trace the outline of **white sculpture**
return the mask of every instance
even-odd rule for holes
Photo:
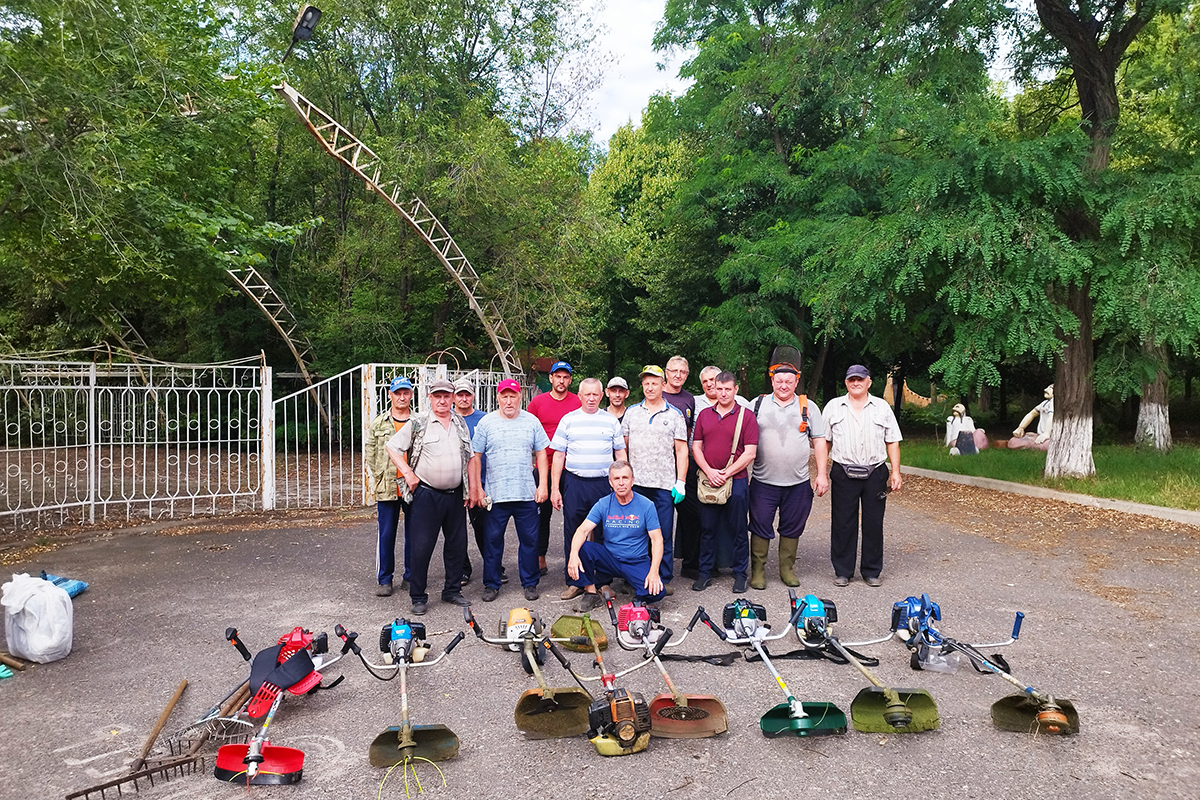
[[[1044,450],[1048,449],[1053,422],[1053,385],[1048,385],[1044,391],[1044,400],[1032,409],[1023,419],[1020,424],[1013,432],[1013,438],[1009,440],[1008,447],[1014,449],[1033,447]],[[1035,418],[1039,419],[1036,434],[1027,434],[1026,430],[1033,422]]]
[[[947,431],[944,444],[950,447],[949,455],[972,455],[987,447],[986,435],[981,429],[977,429],[971,417],[967,415],[965,406],[961,403],[955,405],[952,409],[952,415],[947,418]]]

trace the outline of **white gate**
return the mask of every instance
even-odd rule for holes
[[[486,412],[496,409],[496,385],[506,377],[503,373],[450,369],[446,365],[379,363],[359,366],[274,401],[273,442],[269,450],[275,459],[273,501],[264,493],[264,508],[328,508],[373,505],[364,446],[372,419],[390,405],[387,388],[394,377],[407,376],[414,385],[413,410],[419,411],[426,407],[429,383],[438,378],[470,380],[476,391],[476,407]]]
[[[262,493],[262,419],[264,390],[269,399],[270,370],[248,361],[216,365],[178,365],[142,360],[136,363],[16,360],[0,360],[0,414],[3,478],[0,482],[0,526],[24,529],[65,524],[198,515],[247,510],[258,507]]]
[[[166,364],[141,359],[133,363],[15,360],[0,360],[0,468],[0,528],[38,528],[69,524],[184,517],[254,510],[351,507],[373,504],[363,445],[372,418],[388,406],[387,387],[393,376],[406,375],[414,384],[414,411],[426,406],[429,384],[436,378],[469,379],[475,387],[478,408],[495,410],[495,386],[506,377],[503,373],[447,369],[445,365],[403,364],[364,364],[273,401],[271,368],[246,361],[215,365]]]

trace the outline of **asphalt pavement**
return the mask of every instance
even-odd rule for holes
[[[458,758],[440,764],[446,786],[430,764],[416,767],[425,795],[433,797],[642,798],[802,797],[947,798],[1195,798],[1200,784],[1200,726],[1192,714],[1199,694],[1196,648],[1200,641],[1200,529],[1113,512],[1097,517],[1058,503],[986,492],[965,496],[936,482],[912,477],[888,507],[884,585],[870,589],[858,577],[847,588],[834,588],[828,557],[828,499],[818,500],[799,549],[800,591],[836,600],[842,640],[864,640],[887,633],[892,602],[925,592],[941,605],[943,633],[966,642],[1006,640],[1018,610],[1026,614],[1020,640],[1002,651],[1020,680],[1074,702],[1082,722],[1079,736],[1057,737],[1000,731],[990,723],[989,705],[1013,690],[999,678],[964,668],[953,674],[911,671],[908,651],[897,641],[861,648],[881,661],[876,673],[890,686],[928,689],[937,701],[942,726],[935,732],[764,739],[758,717],[784,698],[762,663],[668,663],[681,691],[718,696],[729,710],[729,732],[700,741],[654,739],[644,754],[602,759],[585,738],[528,741],[514,727],[513,709],[522,692],[536,685],[511,654],[468,637],[445,661],[410,673],[410,710],[415,723],[444,723],[462,740]],[[222,634],[233,625],[253,652],[298,625],[332,634],[335,623],[359,631],[370,653],[384,624],[410,612],[408,596],[375,597],[373,574],[374,517],[368,512],[318,514],[302,520],[225,520],[193,527],[116,531],[10,559],[4,573],[47,571],[88,581],[91,587],[74,601],[74,649],[68,658],[0,680],[0,798],[54,798],[122,774],[182,678],[190,683],[165,732],[191,721],[247,676],[249,670]],[[333,690],[286,700],[272,727],[272,742],[306,752],[303,782],[291,787],[252,787],[260,797],[357,798],[405,796],[403,775],[371,767],[366,756],[370,740],[400,718],[399,682],[378,682],[349,657],[328,672],[346,680]],[[834,701],[846,714],[865,681],[851,666],[789,659],[777,665],[801,700]],[[486,630],[494,630],[511,607],[529,605],[548,621],[571,609],[560,599],[561,548],[551,545],[551,573],[542,580],[542,599],[528,604],[513,581],[494,603],[480,603],[479,556],[470,543],[477,579],[464,590]],[[722,574],[701,594],[681,580],[663,606],[664,623],[680,631],[700,603],[715,615],[733,598],[731,575]],[[218,783],[209,772],[141,788],[146,800],[232,798],[248,790]],[[430,612],[424,619],[436,654],[464,626],[460,608],[438,602],[440,548],[434,558]],[[778,581],[773,547],[767,589],[748,593],[777,625],[787,620],[787,589]],[[700,625],[678,651],[704,655],[731,649]],[[634,672],[623,684],[650,698],[665,688],[653,667]],[[631,666],[636,657],[613,646],[605,655],[611,667]],[[551,685],[574,685],[557,662],[546,667]],[[569,655],[578,672],[591,673],[590,656]],[[515,576],[515,537],[510,528],[506,564]],[[784,639],[772,651],[793,650],[795,639]]]

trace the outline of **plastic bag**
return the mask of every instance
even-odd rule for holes
[[[3,584],[3,595],[0,601],[3,605],[8,649],[13,655],[39,663],[46,663],[65,658],[71,651],[73,632],[73,609],[70,597],[64,589],[50,582],[24,574],[14,574],[12,581]]]

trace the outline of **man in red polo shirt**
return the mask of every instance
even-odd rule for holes
[[[718,487],[728,481],[733,481],[731,495],[724,504],[700,504],[701,532],[699,574],[693,585],[693,590],[702,591],[710,585],[718,538],[732,537],[734,593],[746,592],[749,555],[748,528],[748,466],[754,462],[759,438],[757,422],[752,411],[738,406],[736,402],[736,376],[725,370],[715,377],[717,403],[698,414],[694,430],[693,453],[698,466],[711,486]],[[736,430],[740,419],[742,428]]]
[[[549,378],[552,389],[533,398],[528,405],[526,410],[540,421],[548,438],[552,440],[562,418],[568,413],[581,407],[581,402],[577,394],[570,392],[573,371],[569,362],[559,361],[552,365]],[[538,504],[539,515],[538,552],[539,570],[542,575],[548,574],[546,555],[549,547],[551,518],[554,510],[550,499]],[[553,459],[553,451],[547,451],[548,458]],[[578,592],[571,592],[569,596],[573,597]],[[567,590],[576,589],[569,586]]]

